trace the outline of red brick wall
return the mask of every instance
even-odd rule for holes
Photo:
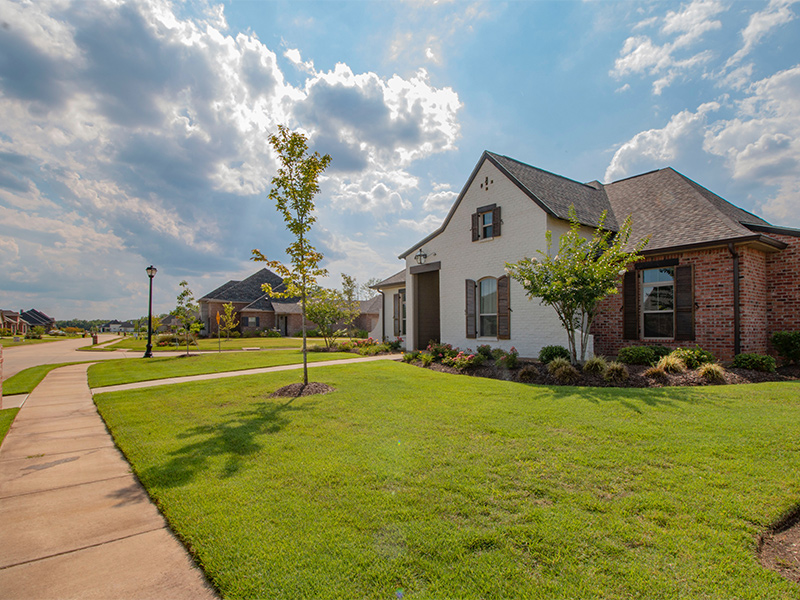
[[[769,233],[769,237],[780,240],[790,246],[780,252],[768,255],[766,263],[767,277],[769,282],[767,314],[767,326],[769,334],[778,331],[786,330],[793,331],[800,330],[800,237],[781,235]]]
[[[646,260],[679,259],[680,264],[694,264],[695,340],[680,342],[669,340],[646,341],[638,340],[624,340],[622,332],[622,293],[611,296],[603,301],[593,327],[595,354],[615,356],[620,348],[631,345],[661,345],[673,348],[697,345],[712,352],[719,360],[730,360],[734,353],[733,260],[729,250],[723,247],[675,254],[648,256]],[[767,257],[763,252],[745,247],[737,247],[740,257],[740,310],[741,352],[767,352],[768,325],[767,320]]]

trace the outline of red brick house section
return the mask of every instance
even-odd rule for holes
[[[767,309],[767,327],[770,333],[784,330],[795,331],[800,330],[800,236],[771,233],[770,236],[787,244],[787,248],[779,253],[769,256],[767,262],[767,280],[770,284],[767,291],[768,304]]]

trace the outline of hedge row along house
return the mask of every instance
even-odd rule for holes
[[[536,249],[546,249],[546,230],[553,231],[553,252],[557,252],[557,239],[569,229],[568,212],[572,205],[587,236],[597,227],[602,213],[607,211],[605,226],[615,232],[629,214],[634,222],[631,243],[649,236],[643,260],[632,265],[620,279],[619,293],[604,300],[591,332],[594,354],[614,356],[624,345],[655,344],[671,347],[698,345],[727,360],[740,352],[769,352],[769,335],[778,330],[800,330],[800,230],[776,226],[739,208],[669,167],[606,184],[596,181],[580,183],[488,151],[483,154],[439,229],[399,255],[406,268],[373,287],[382,293],[382,334],[405,338],[407,349],[424,349],[430,340],[443,341],[463,348],[486,344],[507,349],[515,346],[522,356],[536,357],[543,346],[568,343],[554,310],[526,297],[524,290],[504,273],[505,263],[536,255]]]
[[[282,278],[265,267],[242,281],[232,280],[210,292],[198,300],[201,320],[209,336],[216,336],[218,332],[216,314],[224,315],[224,305],[228,303],[232,304],[239,320],[238,330],[242,333],[275,329],[283,336],[296,335],[302,329],[302,314],[299,298],[280,299],[267,297],[261,286],[266,283],[271,284],[274,290],[280,292],[284,287]],[[360,302],[361,313],[354,323],[355,328],[372,332],[378,320],[379,304],[377,297],[371,300]],[[316,326],[306,319],[308,329]]]

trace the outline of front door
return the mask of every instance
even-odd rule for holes
[[[277,327],[279,331],[283,337],[288,337],[288,332],[287,315],[277,315]]]
[[[415,275],[415,313],[416,345],[418,350],[424,350],[428,345],[430,341],[441,342],[440,325],[439,279],[439,270],[420,273]]]

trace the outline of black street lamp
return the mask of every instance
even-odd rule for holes
[[[149,300],[148,323],[148,337],[145,354],[143,358],[148,358],[152,357],[152,291],[153,279],[157,272],[157,269],[152,265],[145,269],[150,280],[149,291]]]

